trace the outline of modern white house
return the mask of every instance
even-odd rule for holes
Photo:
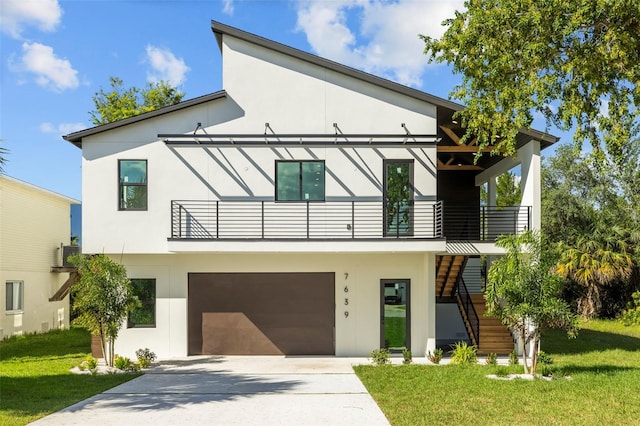
[[[70,246],[71,235],[70,206],[81,202],[5,175],[0,175],[0,281],[5,285],[0,295],[1,316],[0,329],[0,339],[25,333],[42,332],[69,326],[69,299],[67,290],[72,281],[73,270],[64,266],[63,256],[78,248]]]
[[[493,242],[497,235],[540,227],[540,151],[558,138],[530,129],[519,133],[517,158],[485,155],[474,165],[475,145],[459,143],[462,131],[451,116],[463,106],[213,21],[211,27],[222,54],[223,90],[148,113],[66,135],[65,139],[82,149],[83,253],[106,253],[125,265],[144,306],[132,314],[117,340],[116,352],[131,357],[136,349],[148,347],[163,358],[200,354],[258,354],[366,356],[375,348],[410,348],[416,357],[449,341],[466,339],[486,351],[508,353],[514,345],[506,328],[506,345],[483,332],[483,318],[474,305],[474,291],[465,287],[464,271],[467,281],[481,281],[480,255],[501,254]],[[522,204],[498,211],[495,205],[495,177],[521,164]],[[489,206],[481,205],[480,186],[488,182]]]

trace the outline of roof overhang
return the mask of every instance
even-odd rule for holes
[[[72,133],[63,136],[63,139],[72,143],[81,149],[82,146],[82,138],[119,128],[174,112],[199,105],[222,98],[226,98],[227,93],[223,90],[217,92],[192,99],[152,111],[124,119]]]

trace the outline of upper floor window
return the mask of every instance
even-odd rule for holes
[[[324,201],[325,197],[325,166],[324,161],[276,161],[276,201]]]
[[[23,311],[23,281],[7,281],[5,286],[6,290],[6,312],[15,311]]]
[[[141,303],[141,306],[135,308],[129,313],[128,322],[128,328],[143,327],[155,327],[156,323],[156,302],[156,279],[131,279],[133,293],[137,296]]]
[[[119,170],[119,210],[147,210],[147,160],[119,160],[118,166]]]

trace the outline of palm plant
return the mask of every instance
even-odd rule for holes
[[[583,287],[583,293],[578,297],[577,304],[578,313],[585,319],[593,318],[597,316],[602,306],[600,294],[603,287],[629,278],[635,265],[632,241],[638,239],[636,233],[630,233],[620,226],[597,227],[592,233],[579,236],[573,248],[563,244],[561,248],[561,258],[557,266],[558,273],[567,278],[571,279]]]

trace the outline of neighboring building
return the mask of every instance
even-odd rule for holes
[[[69,327],[69,305],[68,292],[59,292],[69,279],[72,269],[64,267],[62,262],[63,250],[67,253],[70,242],[70,206],[79,203],[77,200],[52,192],[4,175],[0,175],[0,281],[4,286],[0,298],[2,308],[0,330],[0,338],[23,333],[40,332]]]
[[[460,145],[461,130],[451,117],[462,106],[213,21],[212,28],[222,53],[224,90],[141,115],[66,135],[65,139],[83,149],[83,252],[108,254],[125,265],[144,304],[119,334],[116,352],[131,357],[136,349],[148,347],[164,358],[198,354],[334,354],[338,356],[367,356],[371,350],[385,345],[397,350],[407,345],[417,357],[452,340],[466,338],[485,351],[509,352],[514,346],[508,331],[506,344],[483,332],[485,324],[473,293],[481,293],[479,256],[503,253],[492,242],[498,234],[540,227],[540,150],[558,139],[536,131],[522,131],[518,137],[518,157],[484,156],[474,165],[475,145]],[[523,205],[499,210],[481,206],[479,186],[488,183],[490,205],[495,205],[495,177],[521,163]],[[466,263],[465,280],[478,281],[475,290],[463,291],[462,271]]]

